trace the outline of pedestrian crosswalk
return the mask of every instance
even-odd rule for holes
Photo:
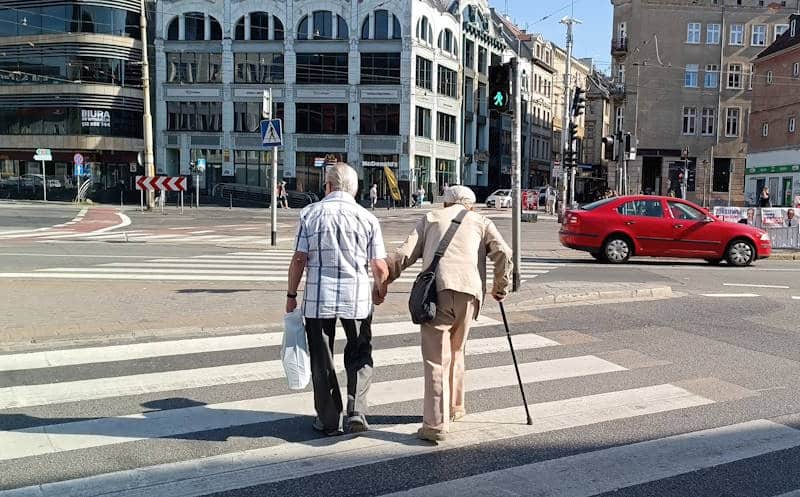
[[[526,425],[504,328],[490,316],[476,322],[467,345],[467,416],[454,424],[447,440],[435,446],[415,439],[422,407],[423,381],[417,328],[409,322],[376,323],[373,328],[375,378],[369,394],[371,430],[363,434],[321,439],[311,428],[314,400],[310,387],[300,392],[287,390],[279,357],[282,332],[273,330],[252,334],[172,339],[13,352],[0,356],[0,497],[184,496],[314,495],[323,487],[327,495],[458,496],[533,495],[572,497],[595,495],[800,447],[800,430],[770,420],[746,419],[722,426],[704,426],[712,410],[756,394],[718,379],[687,376],[677,366],[608,341],[568,330],[534,332],[530,324],[515,325],[514,343],[533,416],[533,425]],[[665,436],[632,435],[670,420],[682,430]],[[625,443],[603,441],[607,431],[632,434]],[[567,448],[542,445],[556,435]],[[337,352],[334,362],[340,371],[344,359]],[[343,348],[340,329],[336,352]],[[683,426],[697,427],[684,433]]]
[[[236,282],[285,282],[288,268],[293,252],[289,250],[271,250],[256,252],[239,252],[181,257],[154,258],[146,260],[110,262],[83,266],[65,266],[41,268],[32,271],[0,273],[0,278],[33,279],[116,280]],[[559,264],[531,262],[523,262],[521,270],[522,281],[530,280],[557,268]],[[397,282],[402,283],[412,283],[416,275],[421,269],[421,261],[409,268]]]

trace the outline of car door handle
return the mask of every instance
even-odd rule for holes
[[[675,228],[678,229],[685,227],[684,226],[683,224],[676,224],[672,226]]]
[[[627,225],[631,225],[635,224],[635,221],[626,221],[625,224]]]

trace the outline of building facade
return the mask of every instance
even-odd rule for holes
[[[46,176],[49,198],[74,199],[77,182],[74,166],[75,154],[80,154],[86,166],[85,177],[92,180],[96,199],[119,201],[119,190],[133,191],[133,177],[142,171],[137,162],[137,154],[143,150],[143,100],[141,71],[142,51],[140,27],[140,2],[136,0],[96,0],[91,2],[44,0],[2,0],[0,4],[0,188],[11,194],[29,192],[38,196],[42,185],[42,175]],[[43,163],[33,160],[35,149],[51,148],[53,160]]]
[[[405,198],[421,185],[431,197],[443,183],[458,184],[462,175],[462,11],[445,2],[426,0],[411,2],[399,0],[254,0],[209,2],[197,0],[166,0],[159,2],[156,27],[157,161],[161,173],[188,174],[191,160],[206,159],[207,168],[199,186],[208,194],[213,193],[216,185],[233,182],[266,189],[271,167],[271,151],[262,148],[259,127],[264,89],[273,89],[273,115],[283,119],[284,146],[280,149],[278,174],[293,190],[321,193],[324,161],[346,161],[357,169],[363,185],[377,184],[381,198],[389,194],[383,167],[389,167],[400,181]]]
[[[614,61],[613,74],[620,90],[615,109],[615,129],[630,133],[638,139],[638,156],[628,167],[629,193],[652,192],[659,194],[681,194],[678,175],[684,168],[688,170],[687,198],[708,205],[743,202],[745,161],[747,156],[747,128],[754,81],[762,75],[753,72],[751,60],[789,27],[786,20],[791,10],[787,2],[766,2],[758,0],[611,0],[614,6],[613,37],[611,51]],[[615,183],[615,177],[609,177],[609,183]]]
[[[745,200],[748,205],[755,205],[763,187],[769,187],[772,206],[797,206],[796,198],[800,195],[800,134],[797,130],[797,123],[800,116],[800,14],[793,14],[788,21],[790,28],[753,61],[757,77],[753,84],[752,108],[749,129],[749,146],[745,176]]]

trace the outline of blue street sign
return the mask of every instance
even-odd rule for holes
[[[196,162],[196,167],[199,173],[200,172],[204,172],[206,168],[206,159],[204,158],[198,158]]]
[[[270,120],[265,120],[261,121],[260,125],[262,140],[262,145],[265,147],[275,147],[283,145],[282,132],[282,123],[280,119],[274,119]]]

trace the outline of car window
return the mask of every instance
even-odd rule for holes
[[[583,210],[590,211],[598,208],[602,206],[615,200],[615,198],[607,198],[603,199],[581,206],[580,209]]]
[[[501,196],[508,196],[510,195],[510,191],[506,190],[500,190],[496,192],[496,195]]]
[[[688,220],[703,220],[706,216],[700,211],[688,205],[679,202],[669,201],[668,204],[672,215],[675,219]]]
[[[618,207],[618,212],[623,215],[628,216],[651,217],[663,217],[663,209],[660,200],[634,200],[625,203]]]

